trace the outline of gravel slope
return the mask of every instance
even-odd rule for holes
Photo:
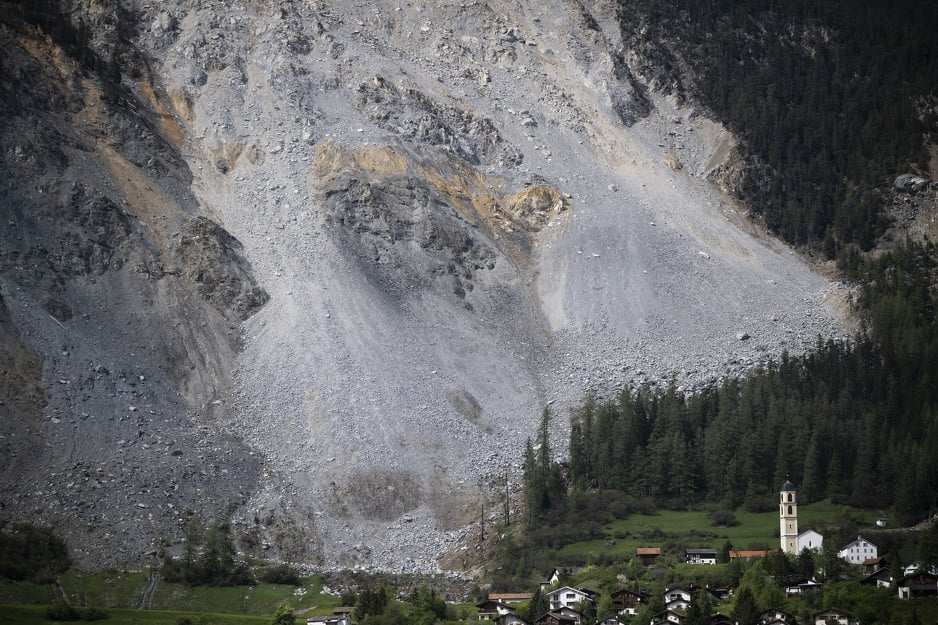
[[[183,129],[180,148],[199,210],[232,234],[270,301],[244,321],[238,355],[222,354],[211,397],[195,418],[210,440],[226,441],[250,467],[231,518],[259,539],[252,547],[274,557],[326,567],[366,566],[403,571],[434,571],[442,554],[464,553],[474,545],[481,508],[495,502],[506,477],[517,489],[521,450],[547,404],[555,411],[556,450],[564,447],[569,408],[588,392],[607,394],[625,386],[675,382],[685,389],[741,372],[784,350],[800,352],[821,336],[839,336],[844,329],[834,310],[844,296],[842,286],[828,283],[781,243],[755,231],[707,178],[730,152],[734,139],[716,123],[648,91],[630,74],[609,3],[443,2],[431,7],[392,2],[128,2],[139,23],[136,43],[149,59],[156,83],[150,101]]]
[[[289,489],[293,519],[311,535],[321,536],[315,553],[296,544],[298,558],[313,555],[324,565],[366,564],[405,569],[433,568],[433,557],[459,539],[507,465],[517,467],[521,447],[546,403],[556,400],[558,441],[562,446],[566,404],[590,392],[671,379],[689,386],[738,372],[784,349],[800,351],[821,335],[838,333],[838,321],[824,303],[839,292],[777,242],[741,227],[734,207],[704,179],[733,140],[714,123],[637,90],[627,68],[613,56],[619,50],[609,13],[566,1],[546,10],[537,3],[447,3],[431,10],[380,3],[337,3],[225,12],[208,3],[180,16],[180,33],[166,49],[163,70],[169,88],[186,92],[193,102],[192,153],[201,197],[241,241],[272,301],[248,323],[246,347],[238,362],[230,428],[255,447],[284,482],[256,495],[257,507],[271,506]],[[507,231],[482,227],[485,211],[463,209],[464,233],[494,258],[494,268],[474,272],[468,297],[453,297],[444,282],[424,278],[452,259],[419,248],[420,210],[449,212],[459,203],[426,180],[455,175],[440,162],[446,154],[470,163],[485,187],[511,194],[534,182],[550,185],[569,197],[570,207],[515,245]],[[212,149],[234,144],[254,145],[260,158],[239,160],[222,174],[211,160]],[[206,71],[199,62],[214,52],[236,60],[220,71]],[[396,206],[409,206],[399,239],[391,220]],[[665,162],[671,151],[684,167],[677,171]],[[365,156],[373,147],[389,146],[383,157]],[[371,207],[353,221],[350,205]],[[346,227],[373,237],[349,237]],[[459,232],[458,220],[441,228]]]

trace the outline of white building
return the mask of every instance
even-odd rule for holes
[[[858,535],[857,539],[846,546],[842,550],[838,552],[838,556],[843,559],[852,564],[861,564],[866,560],[878,557],[878,549],[876,545],[863,538],[862,536]]]
[[[586,593],[568,586],[565,586],[547,593],[547,595],[551,611],[557,610],[561,608],[572,608],[582,601],[586,600],[590,600],[590,596]]]
[[[678,587],[665,590],[665,596],[664,598],[667,609],[675,609],[686,610],[689,606],[693,599],[693,593],[688,589]]]
[[[307,625],[350,625],[350,620],[348,614],[343,614],[339,615],[333,615],[308,617],[306,621]]]
[[[797,535],[797,553],[799,554],[806,549],[821,551],[823,540],[823,536],[814,530],[807,530]]]
[[[692,564],[702,564],[715,565],[717,562],[717,553],[716,549],[706,548],[690,548],[685,550],[685,562]]]

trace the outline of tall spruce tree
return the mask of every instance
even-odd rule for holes
[[[747,587],[740,589],[737,595],[731,614],[734,621],[739,625],[755,625],[758,620],[761,610],[756,601],[755,594]]]

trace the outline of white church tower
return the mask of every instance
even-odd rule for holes
[[[798,551],[798,537],[797,504],[796,487],[790,480],[786,480],[780,490],[780,534],[781,550],[787,554],[797,555]]]

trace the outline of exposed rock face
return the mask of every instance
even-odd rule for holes
[[[159,536],[179,540],[185,511],[233,521],[239,547],[248,552],[331,567],[355,565],[433,571],[440,555],[466,545],[482,504],[517,481],[522,447],[547,401],[555,407],[557,449],[563,449],[567,407],[585,394],[675,379],[684,389],[736,374],[783,350],[798,351],[841,329],[824,302],[837,291],[773,239],[754,235],[709,178],[731,185],[740,167],[751,167],[724,129],[676,98],[659,95],[670,77],[621,39],[624,16],[609,3],[453,3],[408,7],[391,4],[161,2],[69,0],[34,14],[22,7],[0,12],[0,145],[7,209],[0,227],[0,401],[5,448],[17,453],[3,476],[1,516],[56,524],[86,563],[142,563]],[[28,391],[14,401],[10,389],[22,384]]]
[[[901,240],[908,236],[918,241],[933,240],[938,236],[938,186],[927,178],[911,174],[902,174],[895,179],[891,192],[886,199],[886,206],[894,225],[889,237],[895,240]]]
[[[269,298],[266,292],[254,283],[241,252],[241,244],[218,225],[205,217],[197,217],[186,224],[175,251],[180,273],[197,286],[197,292],[223,315],[228,314],[242,321],[246,320],[264,305]]]
[[[26,459],[36,456],[34,446],[38,441],[32,435],[41,420],[41,411],[47,400],[41,378],[41,361],[24,343],[11,319],[2,297],[0,297],[0,417],[5,425],[4,436],[0,441],[0,471],[5,475],[12,475],[21,463],[20,454]]]
[[[505,142],[495,125],[490,119],[482,118],[471,112],[449,105],[440,105],[419,90],[411,88],[402,92],[380,77],[374,77],[372,84],[364,83],[359,87],[358,104],[376,125],[409,140],[432,146],[442,146],[449,152],[471,165],[492,164],[503,166],[520,166],[523,157],[521,151]]]
[[[155,551],[159,536],[179,537],[186,509],[208,518],[224,517],[258,478],[259,463],[239,441],[206,429],[224,408],[211,403],[226,392],[229,371],[240,339],[238,324],[266,300],[232,237],[204,217],[191,191],[192,177],[158,112],[107,76],[87,69],[100,66],[95,51],[61,47],[6,6],[0,36],[5,53],[0,61],[0,169],[4,183],[4,213],[0,229],[0,431],[3,448],[2,520],[19,519],[50,525],[65,535],[78,562],[142,564],[144,554]],[[53,10],[45,18],[68,22]]]

